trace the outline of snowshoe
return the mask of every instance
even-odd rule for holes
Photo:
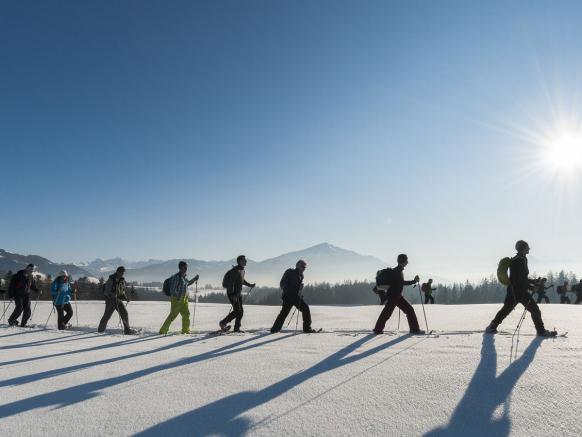
[[[538,332],[537,336],[542,337],[547,337],[549,338],[558,336],[557,331],[553,330],[554,331],[545,330],[542,332]]]
[[[231,326],[226,324],[226,323],[221,321],[219,324],[221,332],[226,332],[230,330],[231,328]]]
[[[418,329],[420,330],[410,331],[410,335],[423,335],[427,333],[423,330],[422,330]]]
[[[490,325],[486,327],[485,332],[491,334],[497,334],[498,332],[496,328]]]
[[[302,332],[307,333],[318,333],[322,331],[322,329],[321,328],[317,330],[312,328],[307,328],[302,330],[304,331]]]

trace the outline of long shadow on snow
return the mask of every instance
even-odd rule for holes
[[[282,395],[294,387],[310,379],[346,365],[359,361],[401,342],[411,336],[407,334],[355,355],[347,356],[375,336],[370,334],[354,342],[309,368],[288,377],[259,391],[249,391],[237,393],[221,399],[156,425],[138,434],[140,436],[177,435],[189,429],[197,435],[205,436],[210,435],[240,436],[248,433],[253,425],[249,419],[242,416],[245,412],[264,404]]]
[[[236,347],[261,338],[268,334],[262,334],[228,345],[212,351],[166,363],[160,364],[144,369],[110,378],[74,386],[10,403],[0,406],[0,419],[35,409],[49,407],[60,408],[87,400],[98,396],[102,390],[162,371],[192,364],[215,358],[219,358],[230,354],[244,351],[288,338],[293,335],[283,336],[239,348]],[[119,359],[126,359],[130,357],[154,353],[176,345],[159,348],[145,352],[140,352],[129,356],[109,359],[103,361],[112,362]],[[185,340],[179,343],[191,343],[205,338]],[[88,367],[92,365],[90,363],[84,366]]]
[[[17,349],[21,348],[25,348],[35,346],[40,346],[51,345],[79,340],[84,340],[94,338],[99,338],[99,335],[91,335],[87,332],[80,332],[68,335],[64,335],[30,342],[26,343],[22,343],[4,346],[0,346],[0,350]],[[44,330],[37,331],[31,331],[36,333],[43,332],[47,332]]]
[[[478,436],[508,436],[511,429],[511,421],[509,415],[509,403],[512,390],[532,362],[538,348],[543,340],[539,338],[533,339],[520,358],[512,362],[500,375],[496,377],[497,365],[497,355],[494,342],[494,336],[490,334],[484,334],[481,352],[481,360],[473,376],[465,393],[453,413],[449,424],[445,427],[439,427],[424,435],[428,437],[479,435]],[[493,414],[499,405],[503,405],[503,416],[495,420]]]
[[[36,373],[5,380],[0,382],[0,387],[4,387],[12,385],[24,384],[35,381],[87,368],[122,360],[136,356],[149,354],[175,347],[181,346],[189,341],[185,340],[179,343],[174,343],[168,346],[143,352],[96,361],[92,361],[85,364],[78,364],[73,366]],[[79,354],[86,352],[92,352],[122,346],[128,346],[156,339],[156,337],[143,337],[120,341],[82,349],[77,349],[70,351],[47,355],[43,355],[0,363],[0,367],[5,366],[46,359]]]

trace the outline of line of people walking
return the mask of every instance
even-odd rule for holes
[[[507,285],[506,297],[503,306],[486,328],[486,332],[497,333],[497,328],[515,307],[520,302],[531,315],[539,336],[553,336],[557,333],[545,329],[538,304],[543,298],[547,302],[546,290],[554,286],[547,286],[545,278],[530,279],[527,258],[530,248],[527,242],[520,240],[515,244],[516,254],[513,258],[505,258],[500,265],[507,259],[507,272],[498,273],[499,281]],[[396,307],[405,314],[408,322],[410,334],[417,335],[426,333],[420,327],[413,307],[403,296],[404,287],[411,285],[418,286],[420,281],[418,274],[411,280],[404,280],[404,270],[409,262],[406,254],[399,254],[396,267],[383,269],[377,272],[374,290],[380,297],[383,308],[373,329],[374,333],[381,334]],[[287,269],[280,280],[282,307],[271,328],[271,334],[282,330],[284,323],[293,307],[302,314],[303,332],[308,333],[318,332],[313,329],[310,309],[302,294],[304,277],[308,262],[300,258],[294,268]],[[171,324],[179,314],[182,319],[182,334],[190,334],[190,315],[188,287],[199,282],[199,274],[190,279],[187,275],[188,267],[187,262],[181,261],[178,266],[178,272],[164,281],[163,290],[170,298],[170,311],[158,333],[164,335],[168,333]],[[230,323],[234,320],[234,332],[242,332],[241,328],[244,312],[243,285],[250,288],[248,295],[256,285],[247,281],[245,277],[246,257],[241,254],[236,260],[236,264],[225,273],[222,284],[232,308],[226,317],[218,322],[219,332],[231,331]],[[98,326],[98,332],[104,332],[113,313],[117,312],[126,334],[137,333],[130,326],[129,315],[124,301],[129,302],[124,266],[119,266],[103,285],[105,305],[104,313]],[[41,293],[33,277],[35,266],[31,264],[14,275],[9,286],[9,297],[14,300],[15,308],[8,320],[10,326],[18,325],[18,319],[22,313],[21,326],[25,326],[31,314],[30,303],[30,292]],[[59,330],[68,328],[73,312],[70,300],[76,295],[66,271],[61,271],[50,286]],[[434,303],[432,278],[419,287],[425,295],[424,304]],[[579,296],[576,303],[582,302],[582,279],[575,289]],[[568,288],[566,282],[562,288],[558,287],[564,294]],[[533,293],[538,293],[537,303],[533,298]]]

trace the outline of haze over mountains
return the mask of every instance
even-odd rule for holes
[[[248,260],[247,268],[247,280],[261,286],[277,286],[284,270],[293,267],[298,259],[303,258],[309,263],[305,276],[305,283],[324,282],[336,283],[348,280],[373,280],[376,271],[386,266],[385,262],[372,256],[367,256],[326,243],[322,243],[308,248],[261,261]],[[86,263],[70,264],[59,264],[35,255],[24,256],[0,250],[0,273],[10,270],[15,271],[20,269],[30,262],[37,264],[39,272],[54,275],[64,268],[76,278],[83,276],[105,277],[121,264],[127,268],[126,277],[129,281],[150,282],[160,282],[176,272],[179,258],[165,261],[151,259],[147,261],[130,262],[119,258],[105,260],[99,259]],[[190,275],[200,274],[200,285],[209,284],[220,286],[224,273],[235,263],[235,259],[222,261],[208,261],[192,259],[184,259],[188,262]]]

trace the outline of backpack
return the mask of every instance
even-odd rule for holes
[[[15,297],[16,291],[16,280],[17,274],[13,274],[11,278],[9,283],[8,290],[8,298],[11,299]]]
[[[231,289],[234,285],[235,280],[237,271],[237,267],[233,267],[225,273],[222,283],[222,287],[226,289]]]
[[[506,286],[510,285],[510,281],[508,272],[512,259],[508,257],[503,257],[499,262],[497,270],[497,275],[498,281],[502,284]]]
[[[563,285],[559,285],[556,290],[557,293],[561,295],[561,294],[565,294],[564,286]]]
[[[393,269],[391,268],[387,268],[379,270],[378,269],[376,276],[376,285],[379,286],[391,285],[392,281],[392,273]]]
[[[431,291],[429,286],[428,283],[423,283],[421,286],[421,291],[426,293],[427,292]]]
[[[171,279],[174,277],[172,276],[164,280],[162,288],[163,293],[167,296],[171,296],[170,285]]]

